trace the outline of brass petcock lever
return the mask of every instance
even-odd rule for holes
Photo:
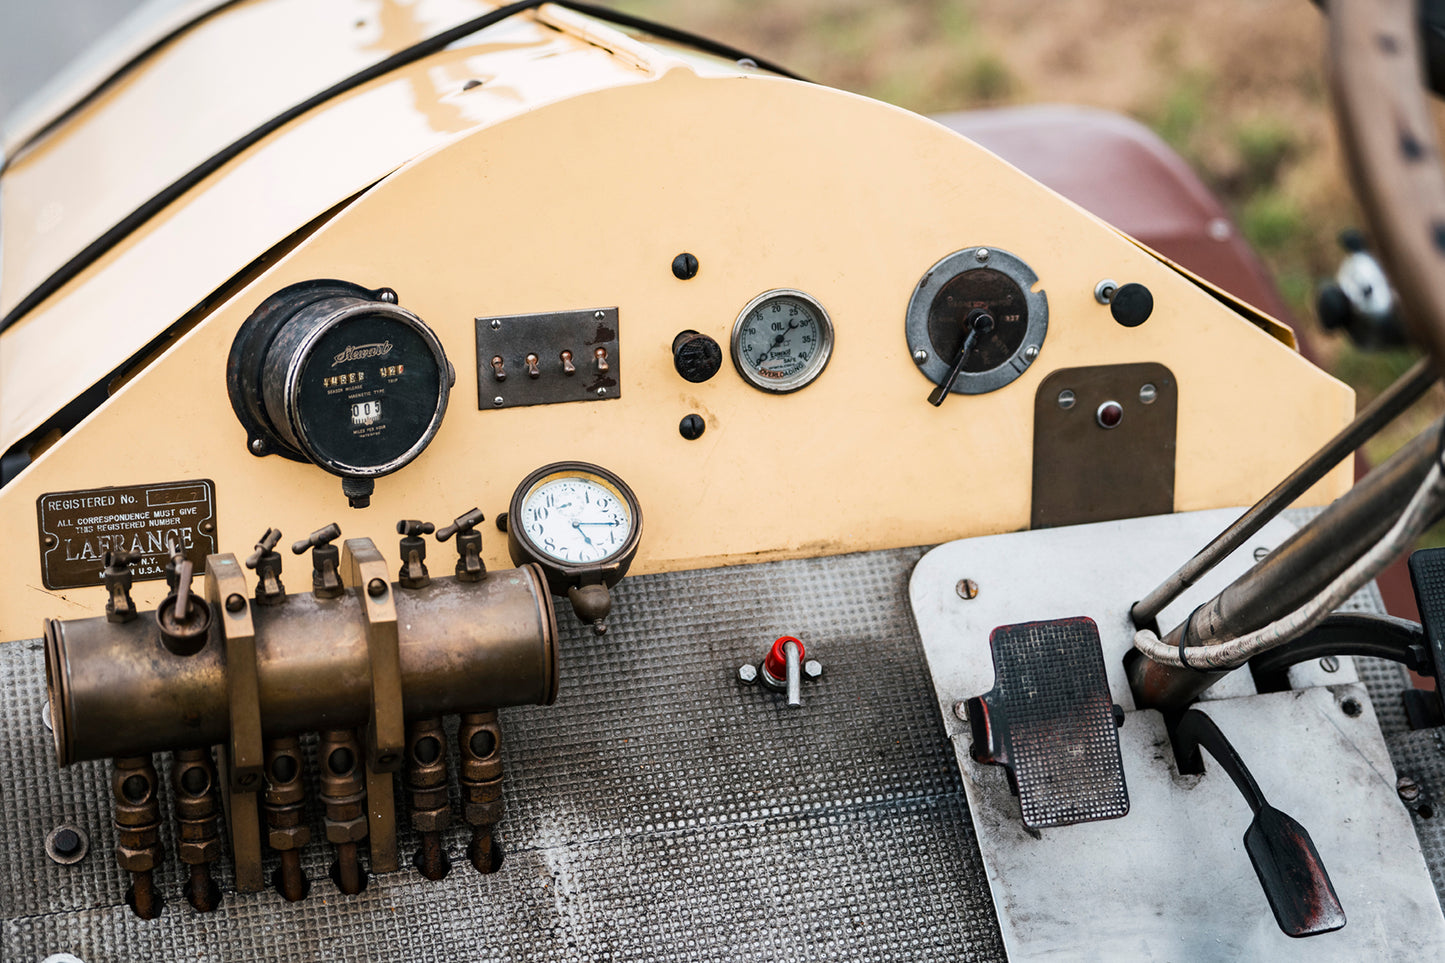
[[[282,535],[280,529],[268,528],[255,545],[255,551],[246,559],[245,566],[257,573],[256,602],[267,605],[275,605],[284,601],[285,591],[280,579],[282,567],[282,557],[274,550]]]
[[[344,592],[338,569],[340,556],[339,549],[330,543],[342,535],[338,523],[332,523],[311,533],[307,537],[293,543],[291,547],[293,554],[299,555],[311,548],[313,567],[313,594],[318,598],[328,599],[340,597]]]
[[[205,645],[210,627],[210,612],[206,601],[192,595],[191,584],[194,571],[194,563],[186,558],[180,545],[173,539],[167,539],[167,547],[170,557],[165,573],[167,582],[171,592],[157,609],[156,619],[161,632],[162,642],[168,650],[178,655],[193,655]]]
[[[927,401],[937,408],[949,394],[977,344],[979,338],[990,333],[994,327],[994,319],[988,312],[981,310],[973,310],[966,318],[964,324],[966,334],[956,357],[947,374],[930,395]]]
[[[425,564],[426,546],[422,535],[431,534],[436,530],[433,523],[416,520],[402,520],[397,522],[396,529],[397,533],[403,536],[399,544],[402,565],[397,582],[404,588],[415,589],[424,587],[430,583],[429,573]]]
[[[457,579],[465,581],[480,581],[486,574],[485,566],[480,557],[482,542],[481,534],[475,530],[476,526],[485,520],[483,513],[476,507],[455,519],[453,523],[436,531],[437,541],[446,541],[456,534],[458,556],[455,571]]]
[[[105,608],[107,619],[112,622],[128,622],[136,617],[136,609],[130,593],[133,577],[129,567],[142,559],[140,555],[122,551],[107,551],[103,559],[104,564],[103,575],[108,597]]]

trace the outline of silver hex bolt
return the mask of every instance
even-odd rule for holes
[[[752,664],[744,664],[738,668],[738,679],[742,684],[751,685],[757,681],[758,675],[758,670],[756,666]]]
[[[818,679],[823,673],[823,666],[817,659],[807,659],[803,665],[803,674],[808,678],[812,680]]]

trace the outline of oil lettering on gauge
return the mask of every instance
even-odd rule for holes
[[[827,312],[817,300],[796,289],[776,289],[761,294],[746,305],[734,325],[731,340],[732,357],[739,374],[752,385],[762,390],[777,393],[796,391],[812,383],[826,367],[833,347],[834,330]]]

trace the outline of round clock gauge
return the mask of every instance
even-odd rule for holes
[[[515,564],[537,563],[545,569],[551,590],[559,595],[579,586],[599,583],[609,587],[623,576],[636,553],[641,533],[641,512],[635,495],[617,475],[596,465],[579,462],[563,462],[544,466],[527,477],[513,493],[507,523],[509,551]]]

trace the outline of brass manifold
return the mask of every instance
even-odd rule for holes
[[[175,751],[174,788],[182,859],[192,870],[185,894],[197,910],[211,910],[218,900],[208,867],[219,853],[217,789],[223,794],[238,892],[262,890],[262,842],[282,855],[275,885],[291,900],[306,895],[298,854],[311,835],[303,819],[303,764],[297,736],[320,732],[316,784],[326,809],[326,837],[337,849],[331,875],[342,892],[358,892],[365,881],[357,863],[357,845],[367,843],[373,873],[399,868],[393,780],[401,773],[421,842],[415,865],[431,879],[448,869],[440,837],[449,822],[444,716],[461,715],[458,745],[465,816],[473,828],[470,861],[484,873],[493,869],[492,829],[501,816],[501,754],[497,707],[553,703],[558,686],[556,617],[544,574],[537,565],[489,572],[459,561],[457,577],[429,578],[420,557],[409,557],[396,583],[371,539],[347,539],[340,554],[323,542],[316,552],[315,592],[285,595],[274,547],[278,532],[248,562],[258,573],[254,600],[234,554],[207,556],[202,597],[188,597],[189,563],[155,613],[136,613],[125,590],[113,591],[108,617],[45,622],[46,675],[56,749],[60,765],[113,757],[118,858],[132,876],[131,907],[147,919],[160,911],[152,874],[160,862],[158,781],[151,754]]]

